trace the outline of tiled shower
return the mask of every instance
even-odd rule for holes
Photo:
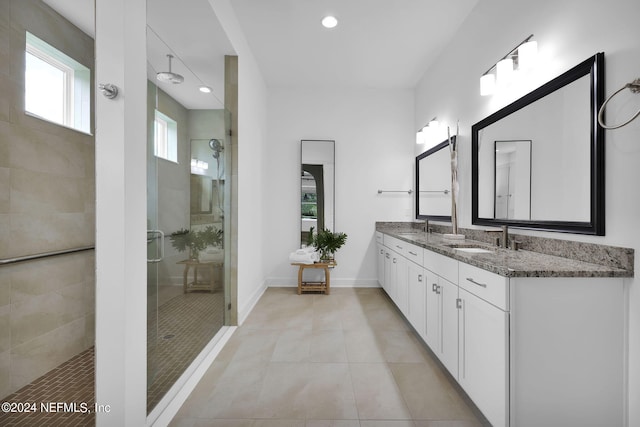
[[[92,248],[95,241],[95,200],[94,139],[93,135],[57,125],[25,113],[24,85],[25,77],[25,35],[27,31],[68,53],[93,71],[94,56],[93,39],[72,25],[62,25],[62,18],[38,0],[1,0],[0,5],[0,126],[0,259],[4,260],[0,267],[0,396],[7,396],[76,355],[92,347],[95,340],[95,257]],[[84,249],[72,254],[41,257],[14,263],[28,256],[74,249]]]

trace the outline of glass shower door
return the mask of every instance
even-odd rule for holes
[[[175,11],[157,11],[161,4],[154,3],[154,7],[148,7],[147,50],[148,77],[147,86],[147,248],[147,328],[147,412],[152,420],[174,396],[204,357],[203,352],[229,319],[228,291],[230,234],[230,200],[231,156],[230,115],[220,100],[211,94],[203,94],[191,85],[205,79],[194,74],[192,64],[185,64],[179,41],[171,39],[175,34],[161,31],[165,19],[157,20],[155,14],[175,16]],[[165,81],[168,54],[172,55],[171,61],[174,72],[185,80],[181,83]],[[205,0],[188,0],[189,4],[198,5],[202,13],[213,13]],[[202,39],[211,39],[210,35],[203,35]],[[173,22],[179,27],[180,20]]]

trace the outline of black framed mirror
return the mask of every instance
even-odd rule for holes
[[[416,183],[415,200],[416,218],[440,221],[451,221],[451,157],[449,147],[449,141],[445,140],[416,157],[415,164],[415,175]],[[455,135],[452,139],[452,143],[456,144]]]
[[[496,226],[507,224],[514,227],[582,234],[605,235],[604,162],[604,133],[597,120],[597,115],[604,98],[604,53],[598,53],[554,79],[472,126],[472,224]],[[496,146],[498,141],[529,141],[530,170],[527,171],[529,188],[527,214],[518,216],[496,215],[497,166]]]
[[[309,238],[309,234],[312,228],[316,232],[322,229],[335,230],[335,140],[301,140],[301,194],[300,198],[301,216],[301,244],[306,244]]]

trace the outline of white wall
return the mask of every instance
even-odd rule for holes
[[[483,1],[479,3],[433,67],[426,72],[416,90],[416,130],[434,116],[450,123],[460,120],[461,135],[460,148],[460,226],[470,227],[471,205],[470,129],[473,124],[520,96],[600,51],[605,53],[606,93],[610,94],[626,83],[640,76],[640,27],[637,23],[640,7],[638,0],[619,0],[603,2],[597,0],[545,1],[530,2],[518,1]],[[640,193],[634,187],[640,180],[640,118],[625,128],[606,132],[606,236],[600,237],[538,232],[526,232],[555,238],[584,241],[640,249],[640,228],[637,223],[640,216]],[[479,92],[479,79],[482,73],[532,32],[539,45],[540,64],[529,85],[502,97],[480,97]],[[640,309],[640,280],[629,280],[629,426],[640,426]],[[607,121],[622,122],[640,108],[640,97],[627,92],[607,109]],[[640,271],[640,263],[636,255],[635,271]]]
[[[238,263],[237,267],[238,281],[238,316],[241,322],[265,288],[265,263],[263,257],[263,231],[266,226],[265,217],[260,207],[264,205],[268,192],[264,155],[267,139],[266,107],[267,93],[266,85],[255,59],[240,27],[229,0],[209,0],[238,57],[238,109],[238,175],[231,178],[238,180]]]
[[[336,230],[348,234],[346,245],[337,252],[338,267],[332,272],[332,286],[376,285],[374,226],[376,221],[410,221],[413,216],[413,194],[377,194],[377,190],[408,190],[414,187],[413,163],[414,159],[412,143],[416,140],[413,132],[414,100],[412,90],[326,89],[304,89],[270,88],[268,104],[268,146],[263,159],[267,172],[267,199],[262,209],[255,210],[264,216],[265,259],[269,284],[273,286],[297,284],[297,270],[288,263],[288,255],[300,245],[300,139],[335,139],[336,200],[335,205]]]
[[[145,39],[146,5],[144,0],[96,0],[96,81],[115,84],[122,92],[116,99],[110,100],[100,95],[96,97],[96,370],[96,402],[111,406],[111,412],[97,412],[96,426],[141,426],[145,424],[146,414],[146,271],[144,260],[146,255],[146,169],[140,166],[146,164],[146,46]]]

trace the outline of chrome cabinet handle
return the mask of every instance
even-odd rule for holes
[[[466,278],[466,280],[472,283],[481,287],[486,288],[487,286],[486,284],[480,283],[476,281],[472,278]]]
[[[159,230],[147,230],[147,234],[159,235],[160,239],[159,245],[160,249],[160,251],[159,258],[147,259],[147,262],[152,263],[157,263],[162,261],[164,257],[164,241],[165,235],[163,231]],[[147,242],[150,243],[150,240],[148,235]]]
[[[390,259],[390,255],[388,253],[386,254],[385,255],[386,259]]]
[[[409,255],[410,254],[414,256],[418,256],[416,255],[418,254],[411,251],[409,251]]]
[[[462,307],[462,300],[459,298],[457,298],[456,301],[456,307],[457,309],[461,309]]]
[[[403,249],[401,246],[397,245],[396,246],[397,248],[401,250]]]
[[[437,285],[438,284],[434,283],[432,285],[432,292],[437,293]]]
[[[393,258],[393,262],[394,264],[397,263],[397,259],[395,258]]]
[[[424,275],[420,274],[418,276],[418,281],[421,282],[423,281],[423,276]]]

